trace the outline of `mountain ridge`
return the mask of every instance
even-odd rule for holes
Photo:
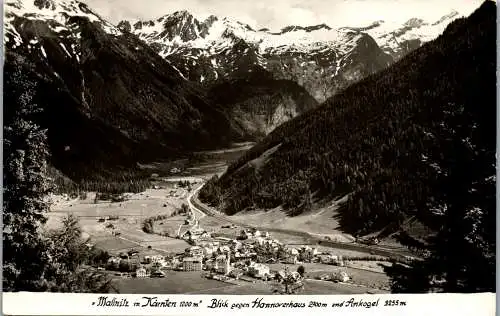
[[[271,31],[266,28],[255,30],[248,25],[227,17],[221,18],[213,15],[203,21],[199,20],[186,10],[163,16],[155,20],[133,22],[123,21],[119,23],[123,29],[135,34],[154,48],[163,57],[172,61],[185,77],[206,85],[225,79],[239,77],[232,72],[234,60],[246,59],[248,70],[254,64],[271,72],[276,79],[289,79],[297,82],[319,101],[323,101],[350,84],[386,67],[423,43],[437,36],[449,22],[459,16],[455,11],[436,21],[428,22],[415,18],[401,24],[391,24],[387,27],[385,21],[377,21],[366,27],[347,27],[333,28],[324,23],[310,26],[293,25],[284,27],[278,31]],[[359,53],[370,41],[370,54]],[[246,49],[237,49],[238,44]],[[326,81],[331,88],[325,88]],[[350,57],[358,54],[358,58]],[[135,29],[132,25],[140,26]]]

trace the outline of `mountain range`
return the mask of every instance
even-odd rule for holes
[[[7,0],[5,4],[4,34],[6,78],[20,68],[36,85],[36,103],[45,111],[37,119],[39,124],[48,130],[53,165],[72,178],[82,178],[109,168],[130,168],[140,161],[177,158],[195,150],[221,147],[235,141],[259,140],[288,120],[317,107],[320,101],[358,80],[383,69],[409,50],[393,44],[408,41],[417,44],[433,38],[457,14],[451,14],[432,24],[417,19],[398,27],[388,26],[380,21],[364,28],[346,28],[333,29],[324,24],[309,27],[289,26],[275,33],[266,29],[254,30],[248,25],[231,19],[211,16],[201,22],[187,11],[175,12],[153,21],[121,22],[116,26],[100,16],[87,5],[75,0]],[[15,96],[5,92],[6,105],[15,104]],[[393,38],[376,44],[390,33]]]
[[[327,98],[348,85],[382,69],[424,43],[437,37],[451,21],[460,15],[454,11],[435,21],[427,21],[417,18],[412,18],[402,25],[383,21],[377,21],[365,27],[350,27],[332,28],[325,24],[309,26],[287,26],[276,32],[265,29],[256,30],[247,24],[225,17],[210,16],[202,21],[187,11],[179,11],[150,21],[122,21],[117,25],[121,30],[133,33],[150,45],[159,54],[170,61],[186,79],[206,84],[229,78],[238,78],[253,70],[256,66],[268,70],[276,79],[289,79],[297,82],[319,101],[323,101]]]

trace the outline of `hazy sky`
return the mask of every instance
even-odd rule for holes
[[[468,15],[481,4],[483,0],[322,0],[83,0],[102,16],[115,23],[123,19],[134,20],[150,20],[180,10],[187,10],[198,16],[206,16],[213,14],[222,17],[231,17],[257,28],[266,27],[273,29],[278,29],[288,25],[311,25],[325,23],[333,27],[340,26],[361,26],[377,20],[403,22],[413,17],[418,17],[427,20],[435,20],[454,9],[464,15]]]

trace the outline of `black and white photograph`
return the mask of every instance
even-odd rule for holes
[[[4,292],[221,295],[362,295],[496,292],[497,3],[490,0],[141,0],[3,0],[3,250],[2,287]]]

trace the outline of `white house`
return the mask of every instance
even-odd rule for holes
[[[297,249],[293,248],[288,248],[287,251],[288,254],[293,255],[299,255],[299,251]]]
[[[350,278],[346,271],[340,271],[340,272],[333,275],[333,280],[336,281],[343,282],[347,282]]]
[[[143,267],[139,267],[136,271],[136,277],[139,278],[143,278],[147,277],[147,270]]]
[[[336,258],[336,255],[335,257],[329,254],[320,254],[318,256],[320,263],[326,264],[330,264],[334,263],[333,257],[334,258]]]
[[[285,258],[285,262],[288,264],[297,264],[298,262],[298,256],[299,255],[295,254],[288,253]]]
[[[237,241],[233,241],[230,246],[231,249],[235,251],[237,251],[243,248],[243,247],[242,243],[241,243]]]
[[[150,262],[154,264],[158,263],[162,263],[165,260],[163,256],[161,255],[152,255],[154,256],[150,256]]]
[[[230,259],[229,254],[225,254],[227,255],[220,255],[216,257],[215,268],[217,272],[222,274],[227,275],[230,271]]]
[[[199,246],[193,246],[187,249],[189,250],[187,251],[190,255],[194,257],[198,257],[203,256],[204,252],[203,248],[202,248]]]
[[[256,278],[263,278],[270,275],[270,270],[269,266],[263,264],[252,262],[250,266],[248,267],[248,271],[250,275]]]
[[[265,240],[263,237],[257,237],[256,239],[255,237],[255,242],[260,245],[262,246],[264,244]]]
[[[209,257],[213,255],[213,254],[216,250],[217,248],[213,246],[206,246],[202,248],[203,252],[203,254],[205,257]]]

